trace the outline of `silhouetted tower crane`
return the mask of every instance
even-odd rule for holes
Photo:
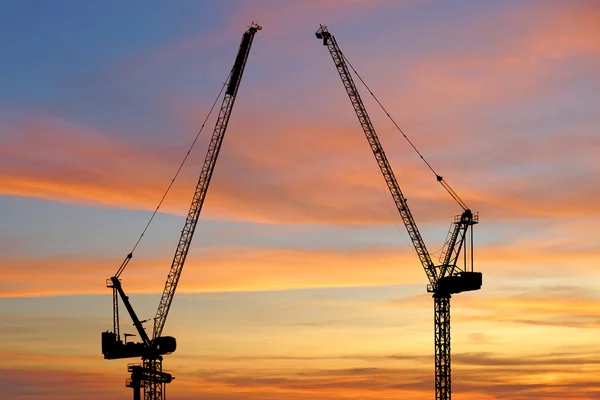
[[[165,285],[154,320],[152,339],[148,336],[142,324],[130,303],[128,297],[124,292],[119,278],[132,257],[132,253],[128,254],[116,274],[107,281],[107,286],[113,289],[113,331],[102,332],[102,350],[105,359],[116,359],[136,357],[142,357],[142,364],[129,364],[128,369],[132,376],[127,382],[127,386],[133,388],[134,400],[140,400],[142,387],[144,394],[144,400],[164,400],[166,396],[166,384],[174,380],[171,375],[162,371],[162,355],[173,353],[177,347],[175,337],[162,336],[162,333],[200,214],[228,124],[255,33],[263,28],[253,23],[243,35],[237,56],[226,84],[226,90],[201,172]],[[142,341],[138,342],[130,342],[122,341],[120,337],[118,302],[119,296],[123,302]]]
[[[349,71],[347,62],[334,37],[328,31],[327,26],[321,25],[315,36],[323,41],[323,45],[327,46],[366,137],[406,228],[429,281],[427,289],[433,295],[434,303],[435,357],[435,382],[436,400],[451,400],[450,312],[450,299],[452,294],[481,289],[483,275],[479,272],[473,272],[473,264],[472,229],[474,224],[478,223],[478,216],[474,214],[440,176],[436,174],[437,179],[458,203],[463,209],[462,214],[455,217],[441,255],[439,265],[435,265],[427,249],[389,163]],[[462,248],[465,248],[462,268],[457,266]],[[469,249],[469,238],[471,245]]]

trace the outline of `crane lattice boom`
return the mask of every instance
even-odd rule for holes
[[[162,355],[172,353],[176,348],[175,337],[161,336],[191,243],[228,124],[255,33],[263,28],[253,23],[243,35],[236,59],[227,80],[225,94],[195,191],[167,278],[154,321],[152,339],[147,335],[142,324],[135,312],[122,288],[119,277],[132,257],[132,252],[128,255],[115,275],[107,281],[107,286],[113,289],[113,332],[102,332],[102,351],[105,359],[115,359],[137,357],[142,357],[142,365],[130,364],[131,379],[127,381],[127,386],[134,389],[134,400],[141,399],[141,389],[143,388],[144,400],[165,400],[165,385],[171,382],[173,377],[162,370]],[[127,342],[127,333],[123,342],[120,337],[118,303],[119,295],[125,305],[143,342]]]
[[[327,30],[326,26],[321,26],[316,34],[318,38],[323,40],[323,44],[327,46],[360,123],[395,203],[405,225],[414,247],[431,284],[435,284],[437,280],[436,270],[429,253],[419,231],[401,190],[380,142],[345,61],[343,54],[334,37]]]
[[[348,68],[346,60],[335,39],[328,31],[327,26],[321,25],[315,34],[328,49],[379,167],[399,212],[429,281],[428,291],[433,293],[434,303],[435,374],[436,400],[450,400],[451,396],[450,320],[450,300],[451,294],[480,289],[482,281],[481,273],[473,272],[472,249],[471,245],[471,260],[466,259],[467,232],[478,220],[453,190],[443,181],[442,177],[436,174],[437,178],[464,210],[462,214],[456,218],[447,239],[441,260],[442,264],[435,266],[421,236],[382,147]],[[461,250],[465,246],[465,263],[462,269],[456,266]],[[468,269],[470,260],[470,272]]]
[[[161,336],[175,292],[190,246],[214,169],[238,90],[240,82],[246,63],[254,35],[260,27],[252,26],[243,36],[238,54],[230,75],[227,88],[210,142],[203,166],[180,238],[178,243],[172,263],[159,304],[154,321],[153,338]]]

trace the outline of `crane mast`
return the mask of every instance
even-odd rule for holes
[[[406,200],[400,188],[351,75],[345,58],[334,37],[323,24],[315,34],[328,49],[355,112],[408,233],[429,281],[428,291],[434,294],[435,374],[436,400],[451,400],[450,329],[450,302],[451,294],[480,289],[482,281],[481,273],[472,271],[473,267],[471,246],[471,259],[467,260],[465,251],[465,263],[463,269],[456,267],[462,247],[467,247],[467,231],[473,227],[478,221],[478,216],[473,214],[447,184],[443,181],[441,176],[436,177],[465,211],[461,215],[456,217],[449,233],[439,265],[434,264],[411,213]],[[467,265],[470,260],[470,271]]]
[[[148,336],[135,312],[123,290],[119,277],[132,257],[130,252],[115,275],[107,281],[107,286],[113,289],[113,332],[102,332],[102,351],[106,359],[142,357],[142,364],[129,364],[128,369],[132,377],[127,382],[127,386],[134,389],[134,400],[141,400],[141,388],[144,392],[144,400],[165,400],[166,384],[171,382],[173,378],[170,374],[162,371],[162,355],[172,353],[176,348],[175,338],[162,335],[165,324],[198,221],[235,101],[255,33],[263,27],[253,23],[243,35],[235,61],[226,83],[226,90],[200,175],[167,278],[154,320],[152,339]],[[138,343],[124,343],[120,338],[118,303],[119,295],[123,302],[142,340]]]

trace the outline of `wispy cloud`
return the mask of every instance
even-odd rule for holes
[[[292,289],[311,287],[336,287],[387,284],[391,281],[400,282],[422,281],[422,272],[415,267],[402,274],[398,273],[398,266],[414,262],[412,254],[403,254],[391,249],[366,249],[343,252],[328,250],[265,249],[216,247],[205,250],[194,260],[187,261],[185,271],[186,277],[178,289],[183,292]],[[2,287],[2,296],[31,296],[90,293],[106,293],[106,289],[98,282],[98,276],[111,274],[116,265],[114,259],[104,258],[93,258],[75,255],[65,255],[52,257],[3,259],[2,264],[12,266],[2,270],[11,281],[10,287]],[[163,290],[158,284],[165,278],[168,265],[155,259],[141,259],[135,261],[136,267],[128,269],[127,289],[131,292],[155,293]],[[30,278],[35,274],[35,279]]]

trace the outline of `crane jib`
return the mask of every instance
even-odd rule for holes
[[[262,27],[253,24],[243,35],[237,55],[230,75],[226,93],[223,99],[221,107],[209,145],[202,169],[182,232],[159,304],[154,321],[153,338],[160,337],[171,305],[196,226],[212,176],[237,94],[254,35]]]
[[[342,53],[335,39],[328,31],[326,26],[321,25],[316,34],[317,39],[322,39],[323,45],[327,47],[349,98],[399,212],[419,258],[429,280],[428,291],[433,293],[434,303],[435,373],[435,384],[436,400],[451,400],[450,317],[450,299],[452,294],[481,289],[482,283],[482,273],[473,271],[473,225],[478,224],[478,215],[473,215],[466,205],[444,181],[440,175],[436,174],[437,179],[464,210],[463,214],[455,219],[454,226],[447,240],[442,259],[442,265],[436,266],[433,263],[406,202],[383,150],[348,68],[349,65],[358,77],[380,105],[385,110],[359,75]],[[461,269],[456,266],[460,251],[464,248],[464,267]],[[469,230],[471,235],[470,240],[470,261],[467,257],[468,235]],[[433,168],[421,157],[435,174]]]
[[[169,354],[175,351],[177,344],[174,337],[161,335],[185,261],[220,150],[240,84],[255,33],[263,28],[253,22],[244,34],[232,69],[224,86],[226,90],[200,175],[171,266],[154,320],[154,325],[152,338],[145,331],[142,322],[138,318],[122,288],[118,278],[132,256],[131,252],[119,269],[117,275],[111,278],[107,284],[113,291],[113,312],[114,332],[102,332],[102,350],[105,359],[142,357],[142,365],[130,365],[128,370],[132,374],[126,385],[134,390],[134,399],[140,399],[142,388],[145,400],[165,400],[165,385],[174,379],[171,375],[162,371],[162,355]],[[119,328],[118,301],[119,295],[125,305],[143,342],[127,342],[129,334],[125,334],[125,341],[121,340]]]
[[[322,39],[323,43],[328,49],[359,121],[383,176],[399,211],[411,240],[431,285],[435,285],[438,278],[436,269],[411,213],[380,142],[345,61],[343,54],[335,39],[327,30],[324,25],[316,33],[317,39]]]

